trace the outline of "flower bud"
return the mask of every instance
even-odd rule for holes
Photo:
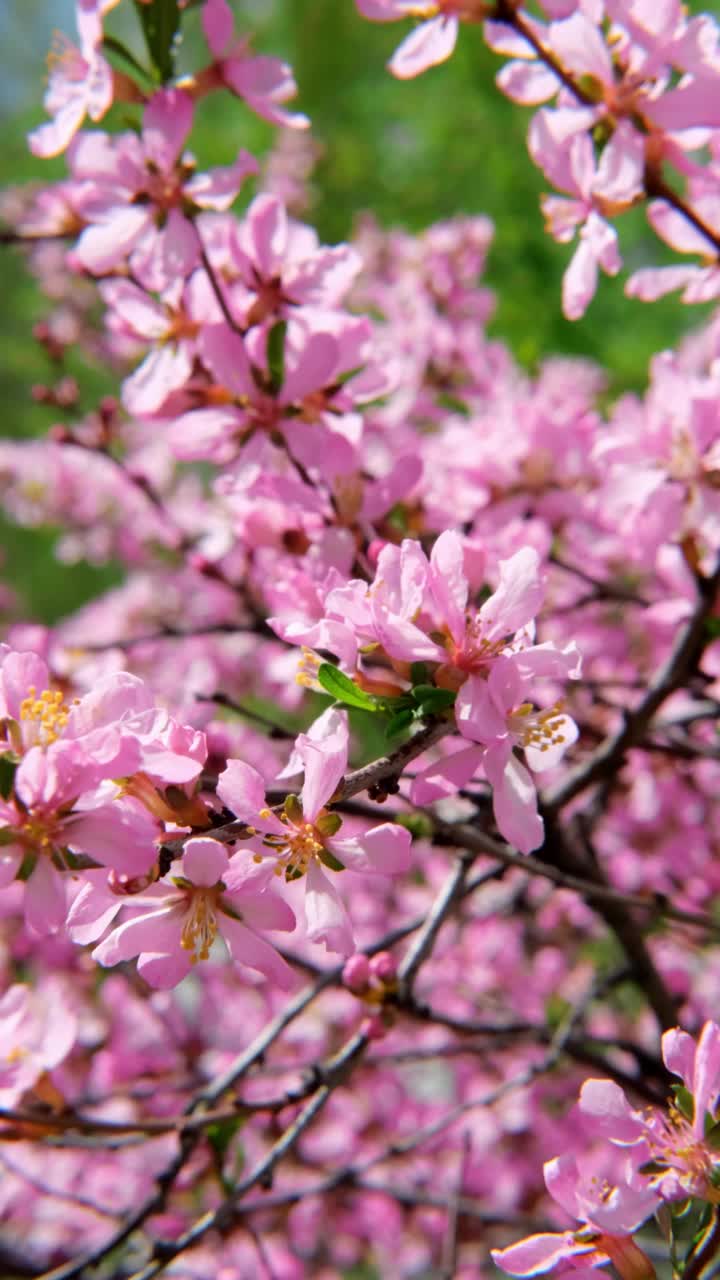
[[[370,969],[374,977],[383,983],[393,982],[397,974],[397,966],[395,958],[389,951],[381,951],[371,958],[370,965]]]
[[[359,953],[350,957],[343,968],[342,979],[344,984],[353,994],[360,995],[364,993],[368,986],[371,972],[369,961],[365,955]]]

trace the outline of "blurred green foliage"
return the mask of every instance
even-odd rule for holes
[[[310,216],[327,243],[346,238],[359,214],[370,210],[382,224],[418,229],[455,214],[489,214],[497,228],[486,275],[499,300],[490,332],[508,342],[519,361],[531,371],[545,354],[556,352],[591,356],[610,370],[612,391],[643,388],[649,356],[675,341],[704,315],[672,298],[651,307],[623,298],[622,279],[601,279],[597,296],[584,320],[573,325],[560,312],[560,281],[571,250],[554,244],[544,233],[537,198],[547,184],[530,162],[524,145],[529,112],[505,100],[493,86],[501,61],[484,48],[480,33],[466,27],[453,60],[412,82],[400,83],[386,73],[384,64],[403,34],[403,24],[379,25],[361,21],[351,0],[233,0],[240,31],[255,30],[255,49],[282,56],[292,63],[300,91],[296,105],[310,116],[322,153],[313,182],[317,197]],[[12,0],[0,21],[0,59],[7,61],[14,100],[4,106],[11,123],[0,136],[0,180],[7,185],[60,177],[64,162],[41,163],[27,154],[25,132],[44,118],[40,102],[45,49],[28,45],[27,34],[58,20],[72,35],[72,5],[66,0]],[[53,379],[44,353],[28,336],[47,306],[26,274],[19,252],[3,249],[4,306],[0,312],[0,339],[4,356],[0,373],[5,437],[26,437],[44,433],[58,415],[31,401],[31,385]],[[117,569],[59,568],[51,559],[52,531],[18,531],[3,521],[0,530],[7,575],[33,616],[51,622],[118,577]],[[261,154],[275,132],[228,95],[216,94],[199,104],[191,144],[201,166],[230,162],[241,145]],[[619,221],[627,270],[668,259],[637,209]],[[133,5],[121,5],[108,16],[108,29],[148,63]],[[204,59],[197,7],[185,14],[178,67],[188,71]],[[103,390],[113,391],[102,370],[80,370],[83,408],[91,407]],[[108,127],[123,127],[128,109],[113,108]],[[688,7],[718,13],[720,0]]]

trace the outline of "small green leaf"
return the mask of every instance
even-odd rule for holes
[[[379,712],[382,708],[378,700],[362,690],[346,675],[337,667],[329,663],[323,663],[318,667],[317,678],[322,688],[338,701],[346,705],[372,712]]]
[[[246,1119],[241,1113],[210,1124],[206,1130],[207,1139],[219,1159],[224,1159],[231,1142],[237,1133],[243,1126]]]
[[[321,862],[328,868],[336,872],[345,870],[344,864],[331,853],[327,848],[323,848],[317,855]]]
[[[272,389],[275,394],[280,390],[284,382],[285,344],[287,325],[286,321],[278,321],[270,328],[267,339],[267,361]]]
[[[362,371],[364,367],[363,365],[359,365],[345,371],[337,376],[335,380],[335,385],[340,387],[343,386]]]
[[[439,688],[429,685],[418,685],[412,691],[412,697],[416,704],[422,711],[426,715],[445,710],[453,706],[457,696],[455,691]]]
[[[412,710],[404,708],[391,717],[386,726],[385,734],[387,738],[391,738],[401,733],[405,730],[410,727],[414,719],[414,714]]]
[[[245,1116],[237,1115],[209,1125],[206,1131],[207,1138],[214,1154],[218,1176],[226,1194],[231,1194],[234,1189],[234,1181],[226,1176],[223,1168],[228,1150],[234,1138],[245,1122]],[[235,1163],[241,1167],[244,1156],[241,1150]]]
[[[143,31],[149,54],[160,82],[166,85],[174,76],[174,59],[180,26],[180,9],[179,0],[154,0],[149,4],[135,0],[135,6]]]
[[[423,662],[413,662],[410,668],[411,680],[413,685],[421,685],[427,683],[428,679],[428,671],[427,664]]]
[[[302,822],[304,817],[302,806],[298,796],[294,794],[288,794],[284,802],[284,811],[290,821],[295,824]]]
[[[0,755],[0,794],[4,800],[8,800],[12,792],[13,788],[15,775],[20,761],[15,759],[8,753]]]
[[[672,1090],[676,1107],[686,1119],[692,1122],[694,1118],[694,1101],[693,1096],[685,1086],[680,1084],[672,1085]]]
[[[396,815],[395,820],[396,825],[404,827],[415,839],[429,839],[433,833],[433,824],[431,819],[427,815],[420,813],[401,813]]]
[[[447,392],[438,392],[436,399],[439,406],[457,414],[466,417],[470,417],[470,410],[466,402],[459,397]]]
[[[138,62],[132,53],[122,42],[111,35],[105,34],[102,43],[102,51],[111,67],[128,76],[143,89],[149,89],[153,83],[153,78],[150,72]]]
[[[316,828],[323,837],[331,837],[335,835],[342,826],[342,819],[339,814],[333,812],[323,814],[317,818],[315,824]]]

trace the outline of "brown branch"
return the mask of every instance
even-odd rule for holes
[[[698,579],[698,600],[691,616],[679,635],[666,661],[649,685],[645,695],[636,709],[626,714],[622,727],[604,741],[590,757],[568,773],[559,785],[545,793],[543,797],[543,809],[545,813],[555,813],[586,788],[617,771],[621,765],[628,750],[640,743],[655,713],[662,704],[683,682],[696,664],[710,638],[707,634],[705,624],[715,604],[720,581],[720,565],[710,577]]]

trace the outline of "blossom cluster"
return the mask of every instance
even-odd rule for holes
[[[657,235],[679,253],[699,255],[703,265],[643,268],[633,273],[626,285],[628,295],[650,300],[682,288],[687,303],[717,298],[720,282],[714,262],[720,242],[718,153],[719,149],[720,30],[711,14],[690,16],[679,0],[659,4],[652,0],[542,0],[544,22],[512,0],[444,0],[421,5],[407,0],[355,0],[361,14],[372,21],[389,22],[413,16],[423,19],[404,39],[388,65],[399,79],[411,78],[448,59],[456,46],[461,24],[482,24],[487,45],[508,60],[495,78],[499,89],[515,103],[539,108],[529,125],[528,146],[532,159],[560,194],[545,195],[541,201],[548,231],[560,244],[579,239],[563,281],[563,311],[570,320],[581,316],[595,293],[599,269],[614,276],[623,265],[613,219],[644,199],[650,199],[647,218]],[[682,195],[668,179],[668,168],[685,185]]]
[[[361,220],[347,243],[327,246],[298,214],[309,207],[314,149],[289,65],[253,47],[226,0],[201,0],[198,65],[181,74],[175,55],[189,6],[164,0],[76,0],[78,46],[63,40],[51,65],[44,122],[28,138],[37,158],[66,155],[67,175],[6,204],[48,310],[35,335],[57,370],[75,346],[117,389],[81,417],[70,374],[37,396],[60,415],[45,439],[0,442],[0,493],[17,525],[59,527],[57,561],[119,565],[123,580],[52,626],[39,625],[4,595],[0,687],[0,1271],[78,1275],[120,1266],[139,1280],[167,1271],[178,1280],[451,1275],[578,1273],[611,1263],[623,1280],[649,1279],[658,1248],[696,1279],[717,1257],[719,1042],[717,1011],[720,649],[720,317],[651,362],[646,392],[611,399],[605,372],[586,360],[552,357],[530,374],[486,328],[495,301],[481,279],[494,228],[482,215],[453,218],[414,235]],[[506,61],[497,84],[514,101],[539,108],[529,126],[530,154],[560,193],[544,198],[551,235],[580,239],[562,288],[566,315],[582,314],[599,271],[621,268],[614,216],[647,197],[650,224],[677,251],[701,253],[703,265],[639,269],[626,288],[646,300],[682,286],[687,301],[715,296],[719,46],[713,18],[688,16],[676,0],[547,0],[527,13],[516,0],[355,0],[370,21],[419,20],[389,63],[401,80],[445,61],[459,38],[483,37]],[[241,147],[230,164],[210,168],[188,151],[200,101],[213,92],[283,130],[266,164]],[[114,33],[115,8],[135,14],[148,49],[145,65]]]

